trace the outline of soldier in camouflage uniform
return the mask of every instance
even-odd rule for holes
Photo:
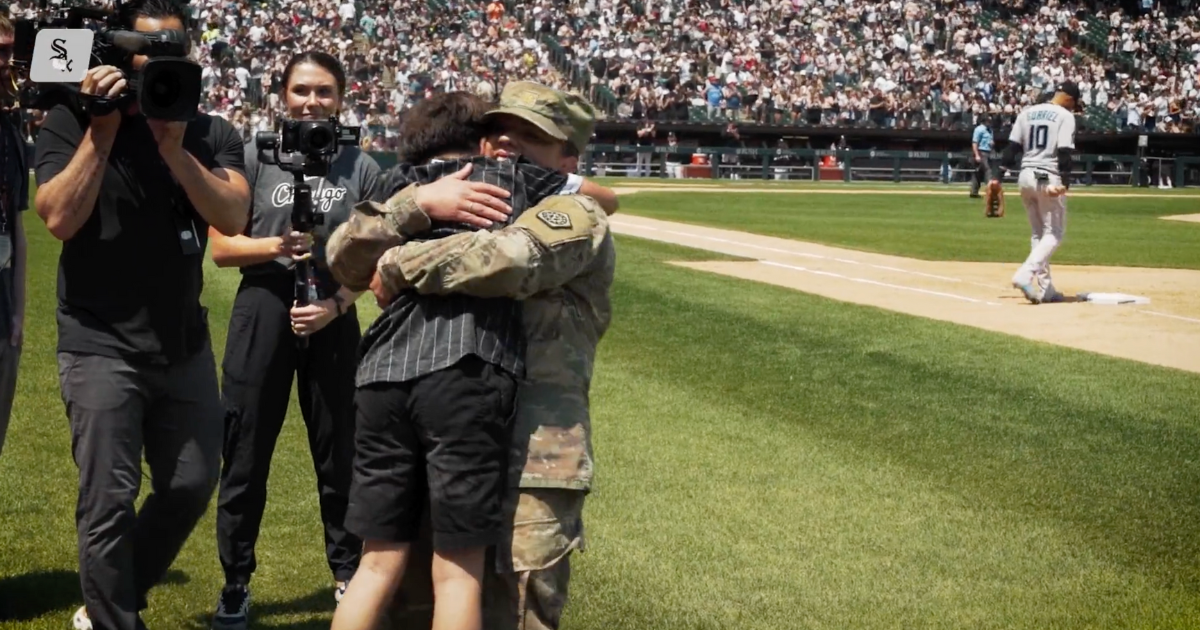
[[[426,242],[411,242],[388,250],[379,261],[373,289],[390,297],[405,289],[434,294],[460,293],[481,297],[514,297],[523,300],[523,326],[527,338],[526,374],[518,387],[510,463],[510,486],[505,509],[511,516],[511,543],[496,550],[496,573],[485,577],[486,627],[536,630],[558,627],[567,598],[570,554],[583,546],[582,507],[592,482],[593,466],[588,396],[596,348],[611,320],[609,293],[615,266],[615,251],[605,212],[592,198],[573,195],[548,198],[499,231],[465,233]],[[570,154],[583,151],[595,123],[590,106],[578,99],[535,84],[521,83],[507,87],[494,114],[518,117],[555,139],[566,138]],[[426,231],[431,223],[414,201],[415,187],[409,186],[383,204],[364,203],[346,228],[329,243],[332,259],[336,248],[353,249],[352,243],[400,242]]]

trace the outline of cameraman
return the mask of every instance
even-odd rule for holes
[[[223,119],[203,114],[188,122],[148,121],[133,102],[93,117],[63,103],[50,109],[36,144],[36,212],[62,244],[58,281],[58,359],[61,390],[70,424],[74,459],[79,469],[77,520],[80,578],[85,606],[75,613],[74,627],[125,630],[144,628],[138,612],[146,607],[147,591],[162,579],[204,511],[219,477],[223,417],[205,311],[201,304],[203,250],[209,225],[224,234],[240,234],[248,219],[249,189],[244,176],[242,144],[235,130]],[[117,17],[122,28],[138,31],[185,30],[185,7],[170,0],[135,0],[123,5]],[[125,93],[128,75],[138,72],[148,59],[137,54],[118,66],[90,68],[79,88],[81,95],[117,97]],[[150,470],[152,491],[137,513],[143,451]]]
[[[15,35],[14,26],[8,18],[0,16],[0,91],[5,111],[0,112],[0,452],[2,452],[15,394],[19,361],[21,352],[26,280],[26,243],[21,216],[28,206],[28,168],[19,107],[8,111],[8,106],[16,97],[11,88],[16,88],[11,61]]]
[[[226,412],[225,446],[217,512],[218,551],[226,578],[213,621],[222,628],[245,628],[249,603],[249,582],[256,565],[254,549],[265,507],[269,468],[275,444],[287,413],[294,373],[298,380],[298,403],[306,425],[317,478],[328,563],[336,583],[335,597],[339,599],[359,563],[363,543],[344,529],[354,450],[354,398],[360,326],[353,303],[360,294],[339,286],[329,273],[323,245],[329,234],[348,218],[355,204],[370,197],[381,171],[375,160],[356,146],[342,146],[331,159],[327,176],[311,181],[314,214],[324,214],[324,223],[315,227],[316,244],[312,259],[319,299],[304,307],[295,307],[294,256],[308,252],[310,235],[291,231],[295,175],[274,164],[274,151],[259,152],[253,139],[246,147],[247,174],[253,193],[247,236],[213,235],[213,260],[220,267],[240,266],[243,277],[233,307],[223,365],[222,394]],[[289,119],[318,121],[339,115],[346,86],[346,74],[335,56],[312,50],[292,57],[282,74],[283,100]],[[307,338],[307,348],[298,347],[298,337]]]

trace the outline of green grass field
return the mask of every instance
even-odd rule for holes
[[[1021,261],[1028,253],[1029,226],[1019,196],[1010,190],[1006,197],[1006,218],[983,221],[981,201],[962,196],[936,196],[890,195],[886,193],[842,195],[742,194],[737,195],[697,193],[685,195],[664,191],[644,192],[621,198],[622,212],[653,218],[737,230],[920,259],[996,262]],[[1157,194],[1152,198],[1082,197],[1069,200],[1064,244],[1055,255],[1054,263],[1200,269],[1200,224],[1160,220],[1161,216],[1200,212],[1200,200]]]
[[[649,178],[639,178],[620,176],[596,177],[596,181],[606,186],[696,186],[751,189],[758,188],[776,189],[851,190],[923,191],[965,193],[969,190],[969,184],[965,182],[946,184],[931,182],[911,182],[897,183],[889,181],[825,181],[817,182],[797,179],[783,180],[739,179],[741,180],[701,178],[675,179],[658,177],[657,173]],[[1200,190],[1194,187],[1165,189],[1134,187],[1124,184],[1099,184],[1091,186],[1079,186],[1074,189],[1078,192],[1118,195],[1125,194],[1190,197],[1194,199],[1200,195]],[[1006,181],[1006,187],[1014,187],[1011,175]]]
[[[716,260],[716,255],[620,236],[614,324],[602,344],[592,396],[599,480],[586,510],[590,548],[576,560],[566,629],[638,629],[1197,628],[1200,620],[1200,376],[1028,341],[668,265],[667,260]],[[31,214],[31,303],[18,400],[0,466],[0,629],[62,629],[80,601],[73,521],[76,478],[54,362],[54,281],[58,246]],[[626,212],[679,220],[700,215],[707,223],[922,257],[1013,260],[1008,252],[1024,250],[1023,217],[987,222],[967,199],[888,197],[826,196],[738,196],[641,194],[621,200]],[[254,583],[254,628],[328,628],[333,602],[318,515],[315,481],[298,412],[293,410],[277,448]],[[1199,226],[1156,221],[1152,214],[1187,212],[1195,203],[1128,200],[1094,208],[1075,201],[1062,261],[1200,268]],[[151,628],[204,628],[221,584],[211,510],[184,549],[166,584],[153,591],[146,621]],[[210,267],[205,299],[219,356],[238,274]],[[378,311],[371,305],[359,313],[365,322]]]

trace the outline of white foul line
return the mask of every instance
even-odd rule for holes
[[[1196,319],[1148,310],[1140,309],[1141,312],[1153,315],[1165,317],[1200,324],[1200,319]]]
[[[758,260],[762,264],[831,277],[872,285],[943,297],[992,306],[1001,306],[1001,304],[948,293],[934,291],[900,285],[886,283],[868,279],[851,277],[831,272],[814,270],[786,264],[763,260]]]
[[[728,239],[686,232],[657,228],[646,226],[626,224],[620,227],[639,229],[724,243],[738,246],[815,259],[830,260],[837,262],[864,266],[945,281],[960,283],[965,281],[957,278],[949,277],[886,266],[839,258],[833,258],[821,255],[765,246]]]

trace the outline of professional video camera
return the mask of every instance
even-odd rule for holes
[[[95,31],[88,68],[109,64],[120,69],[126,74],[127,88],[122,96],[112,99],[81,95],[77,84],[26,82],[19,99],[22,107],[46,110],[59,103],[66,102],[93,115],[103,115],[135,101],[146,118],[174,121],[188,121],[196,116],[201,94],[201,66],[186,58],[188,46],[185,33],[178,31],[162,31],[146,33],[120,29],[118,21],[121,3],[116,0],[112,10],[83,6],[47,8],[47,0],[41,0],[37,20],[15,20],[13,65],[27,73],[32,64],[37,34],[44,29],[88,29]],[[149,57],[139,72],[132,69],[132,58],[135,53]],[[103,26],[85,25],[85,20],[98,22]]]
[[[340,146],[357,146],[361,136],[361,128],[342,126],[336,118],[318,121],[302,121],[286,119],[281,121],[276,132],[258,132],[255,139],[261,163],[276,165],[294,175],[291,231],[310,233],[316,225],[323,225],[324,215],[313,213],[312,189],[305,181],[305,177],[323,177],[328,174],[332,160]],[[295,297],[298,305],[303,306],[317,300],[316,287],[312,273],[310,256],[306,256],[295,264]],[[301,347],[307,346],[307,338],[299,338]],[[280,157],[287,153],[287,158]]]

